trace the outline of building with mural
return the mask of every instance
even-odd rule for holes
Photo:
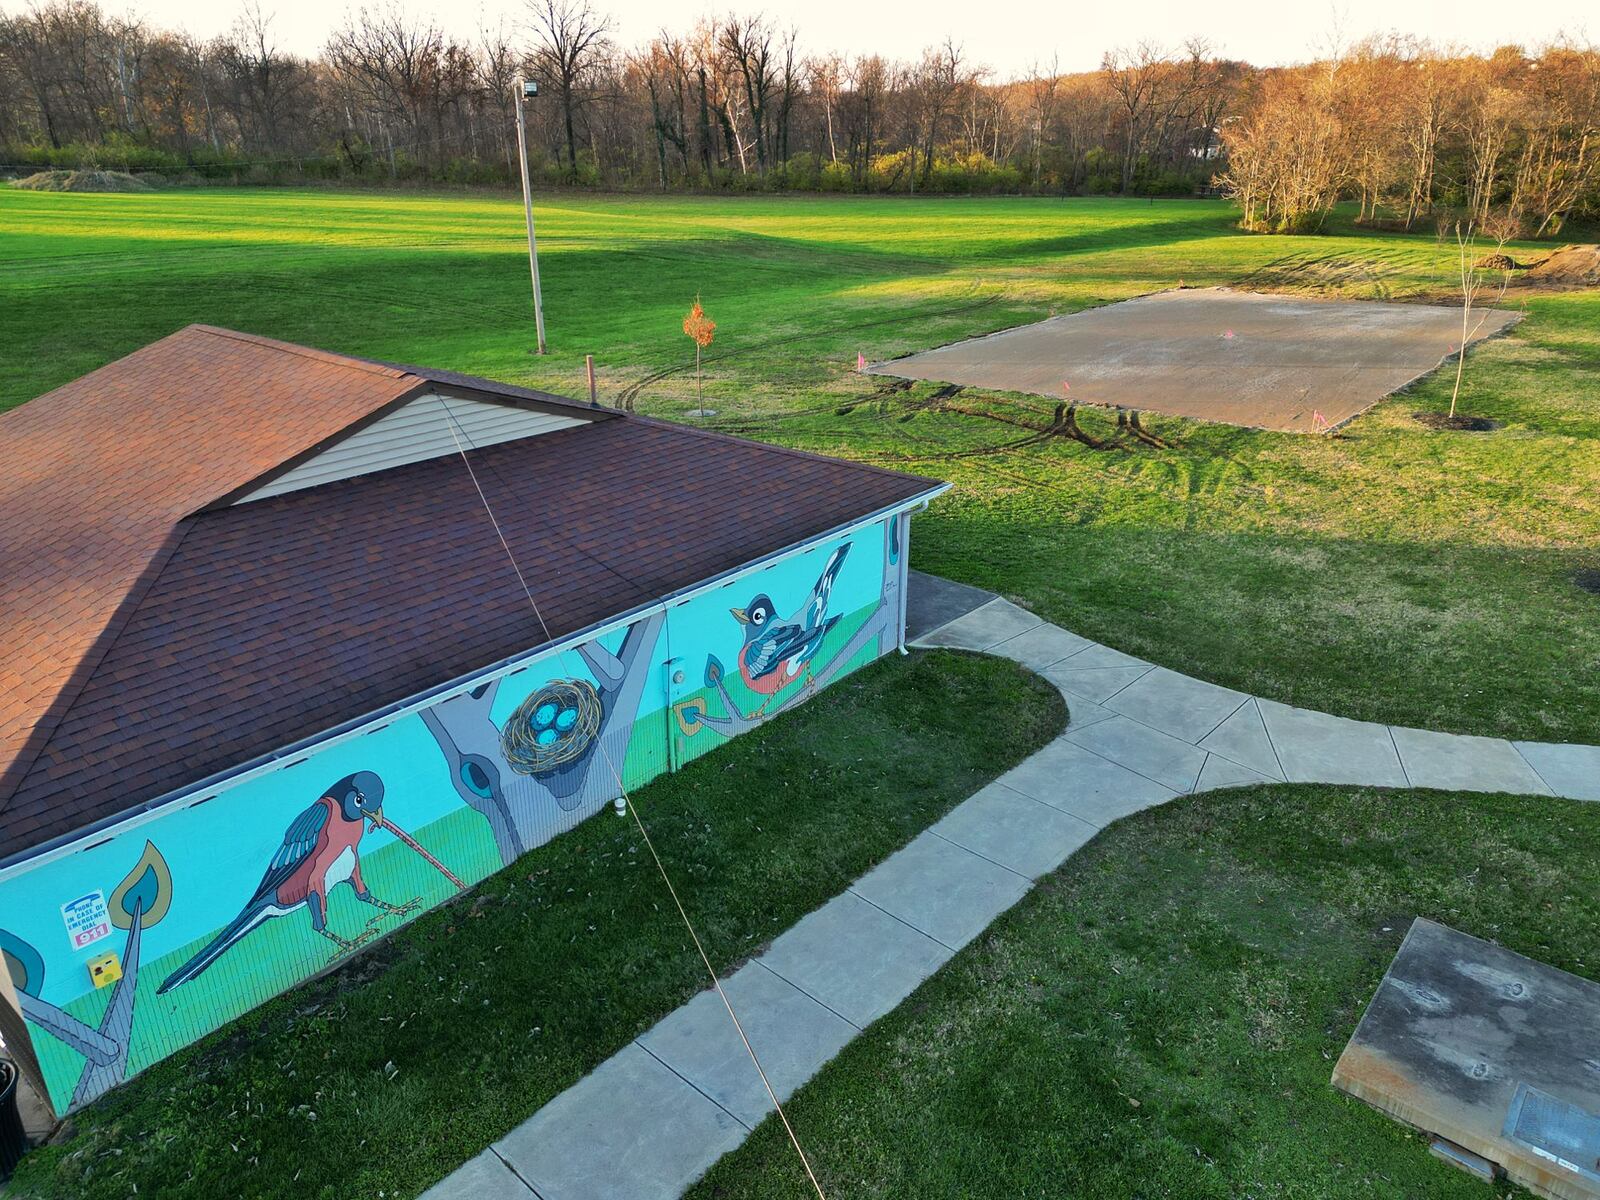
[[[623,792],[702,754],[902,644],[909,516],[944,487],[932,480],[752,442],[453,373],[372,362],[194,325],[0,417],[0,925],[0,1038],[58,1113],[66,1112],[438,904],[613,803]]]

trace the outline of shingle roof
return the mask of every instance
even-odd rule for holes
[[[72,695],[74,677],[142,576],[158,565],[179,518],[401,396],[420,382],[401,371],[201,326],[191,326],[0,417],[0,661],[0,798]]]
[[[0,704],[11,773],[0,781],[0,859],[53,839],[171,791],[545,642],[459,457],[427,461],[246,504],[198,510],[413,390],[421,379],[518,396],[522,390],[440,372],[393,368],[193,327],[36,401],[0,421],[0,573],[9,577],[0,623],[7,686]],[[933,481],[602,410],[607,419],[470,453],[556,638],[931,490]]]

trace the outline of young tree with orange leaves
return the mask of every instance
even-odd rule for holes
[[[683,332],[694,341],[696,350],[696,367],[697,397],[703,408],[703,388],[701,374],[701,356],[704,349],[712,344],[716,327],[715,323],[706,313],[697,294],[691,309],[683,320]]]

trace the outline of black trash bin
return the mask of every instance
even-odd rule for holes
[[[15,1064],[0,1058],[0,1181],[8,1180],[28,1146],[18,1102],[18,1087],[19,1075]]]

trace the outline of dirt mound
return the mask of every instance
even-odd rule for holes
[[[98,192],[131,193],[152,191],[151,187],[134,176],[123,172],[92,170],[51,170],[37,173],[15,182],[11,186],[22,189],[57,192]]]
[[[1535,262],[1530,263],[1517,281],[1526,285],[1551,288],[1576,288],[1600,286],[1600,244],[1579,244],[1561,247]]]

